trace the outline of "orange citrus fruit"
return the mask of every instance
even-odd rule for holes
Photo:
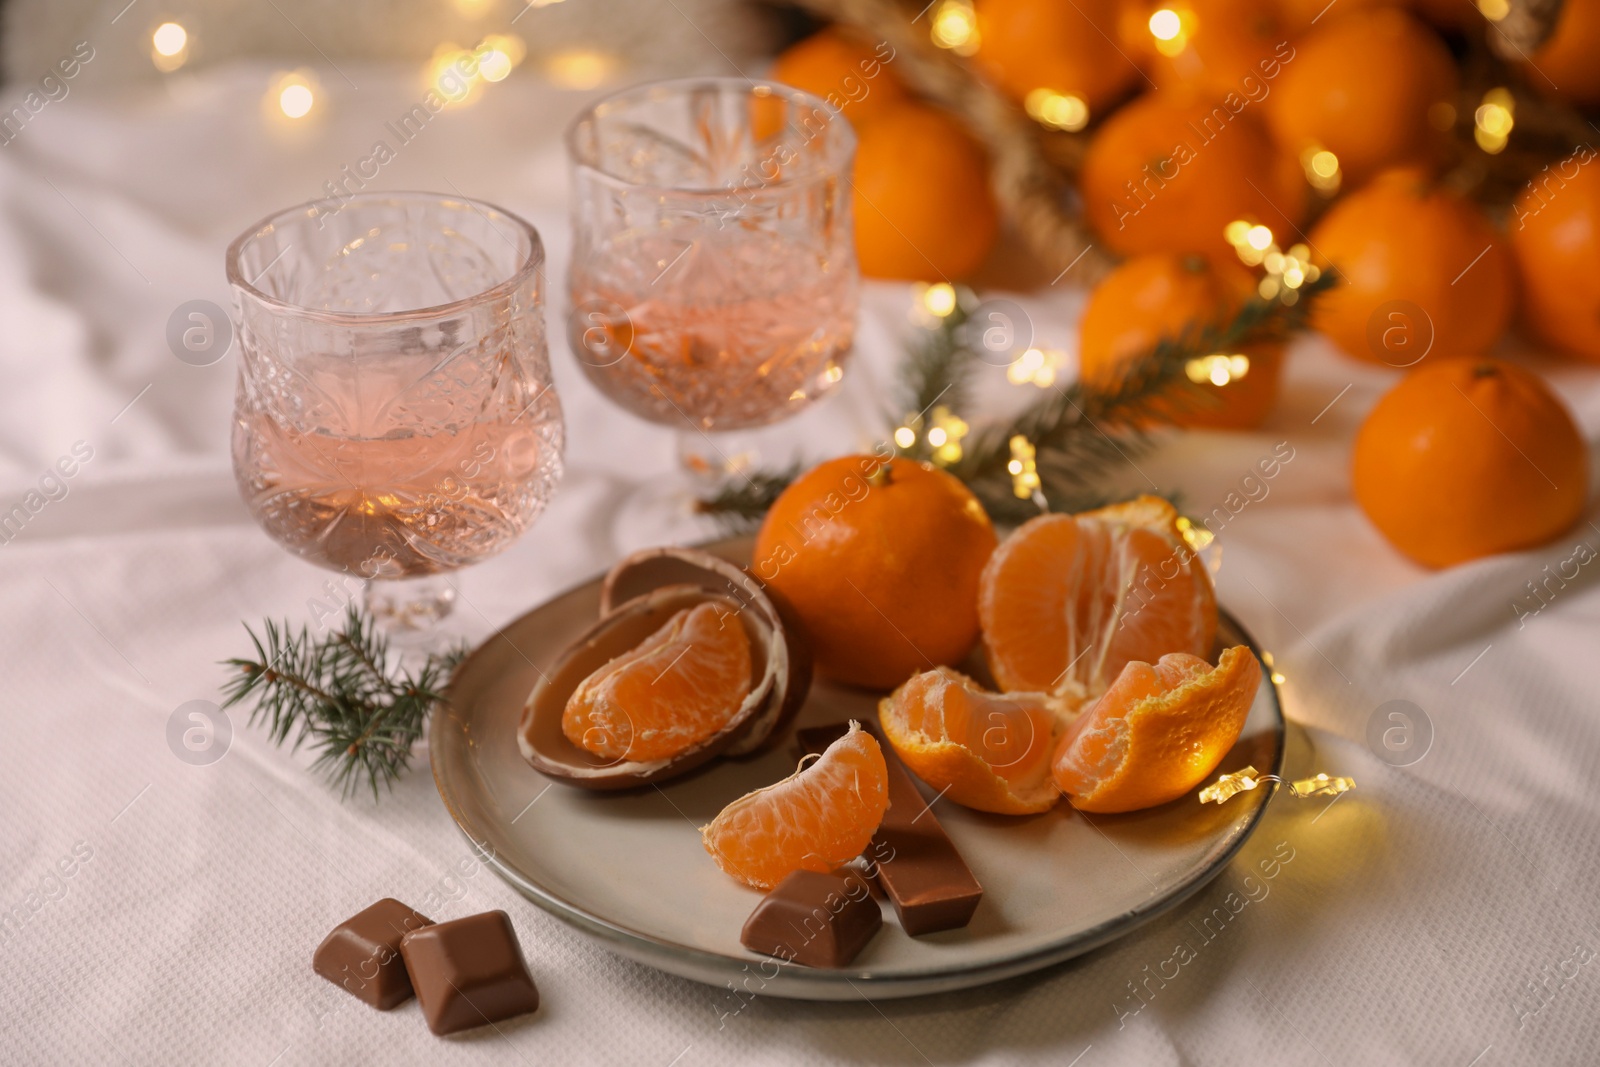
[[[891,68],[894,52],[885,42],[870,43],[837,27],[830,27],[802,40],[779,55],[769,75],[771,79],[813,94],[844,114],[857,128],[896,104],[908,100],[909,94]]]
[[[1155,663],[1129,662],[1108,690],[1074,720],[1060,740],[1053,764],[1053,780],[1074,807],[1087,812],[1120,813],[1151,807],[1179,798],[1200,784],[1216,767],[1239,737],[1262,678],[1259,663],[1246,646],[1224,649],[1216,668],[1200,657],[1182,653],[1164,655]]]
[[[1509,228],[1510,245],[1520,278],[1523,321],[1527,329],[1545,343],[1586,360],[1600,362],[1600,169],[1592,148],[1546,167],[1530,181],[1514,203],[1514,220]]]
[[[701,832],[704,847],[721,869],[748,886],[768,891],[796,870],[828,872],[852,860],[866,848],[889,806],[886,761],[877,741],[854,721],[846,735],[833,742],[815,762],[777,783],[751,792],[729,804]]]
[[[752,689],[752,664],[749,640],[743,625],[724,607],[707,602],[678,613],[639,646],[609,662],[582,681],[569,698],[562,716],[562,732],[574,744],[603,759],[642,761],[667,758],[696,745],[721,730],[730,721]]]
[[[1118,29],[1119,0],[1076,0],[1072,4],[1053,0],[977,0],[976,9],[979,46],[973,62],[993,84],[1019,104],[1025,102],[1030,92],[1040,89],[1078,96],[1093,114],[1107,107],[1140,80],[1138,68],[1113,42]]]
[[[1043,693],[996,694],[985,691],[969,678],[947,667],[916,675],[879,703],[879,717],[884,734],[907,768],[954,802],[974,809],[1002,814],[1026,814],[1048,810],[1060,796],[1048,773],[1059,724]]]
[[[821,464],[791,484],[774,502],[756,536],[751,571],[792,605],[811,642],[818,671],[838,682],[889,690],[916,672],[961,661],[978,638],[978,580],[996,544],[995,531],[981,504],[958,479],[932,466],[906,459],[867,455],[841,457]]]
[[[1430,351],[1441,357],[1477,355],[1487,350],[1504,332],[1512,313],[1513,268],[1504,244],[1480,208],[1458,193],[1432,184],[1418,170],[1394,170],[1336,201],[1308,238],[1315,257],[1338,272],[1338,283],[1319,298],[1311,313],[1311,324],[1352,356],[1397,367],[1413,366]]]
[[[1315,28],[1347,15],[1380,7],[1408,7],[1408,0],[1342,0],[1330,5],[1327,0],[1277,0],[1274,5],[1282,19],[1284,29],[1291,39],[1296,39]],[[1472,15],[1479,17],[1475,11],[1470,11]]]
[[[1403,379],[1378,402],[1360,427],[1353,447],[1352,484],[1354,497],[1372,523],[1401,552],[1425,566],[1444,567],[1486,555],[1541,545],[1571,527],[1583,513],[1588,490],[1588,457],[1584,439],[1563,403],[1536,374],[1502,361],[1476,358],[1431,362]]]
[[[1168,653],[1208,654],[1217,631],[1217,606],[1208,573],[1179,530],[1175,508],[1163,498],[1144,496],[1125,503],[1075,515],[1042,515],[1023,524],[994,552],[983,572],[977,607],[991,671],[1002,690],[1053,693],[1075,702],[1099,695],[1131,661],[1151,662]]]
[[[1284,16],[1274,5],[1252,0],[1131,0],[1125,3],[1121,23],[1131,54],[1137,55],[1149,78],[1161,89],[1187,89],[1220,101],[1230,93],[1256,104],[1266,98],[1286,56],[1294,56]]]
[[[1106,245],[1123,256],[1158,251],[1230,254],[1224,231],[1229,222],[1240,219],[1265,225],[1278,235],[1292,233],[1306,206],[1307,188],[1300,164],[1279,152],[1254,114],[1242,107],[1237,113],[1221,102],[1191,99],[1174,93],[1155,92],[1139,98],[1113,112],[1090,142],[1079,179],[1085,217]]]
[[[1553,32],[1532,54],[1522,66],[1526,82],[1537,91],[1585,106],[1600,106],[1600,63],[1595,62],[1600,50],[1600,4],[1590,0],[1567,0],[1561,7]]]
[[[1079,323],[1080,375],[1085,384],[1104,389],[1114,387],[1130,362],[1148,353],[1162,339],[1179,339],[1188,329],[1225,326],[1257,288],[1253,276],[1235,261],[1210,259],[1194,254],[1153,253],[1127,259],[1093,289]],[[1262,423],[1276,398],[1282,362],[1283,344],[1272,342],[1247,345],[1234,352],[1212,354],[1189,362],[1188,377],[1209,395],[1212,403],[1174,404],[1163,414],[1179,426],[1231,429],[1252,428]]]
[[[962,278],[977,269],[986,258],[999,230],[999,212],[989,185],[987,154],[956,119],[930,106],[907,102],[886,108],[859,131],[853,175],[853,201],[858,259],[862,273],[875,278],[945,281]]]
[[[1345,184],[1360,184],[1383,168],[1403,163],[1437,163],[1447,135],[1434,125],[1441,105],[1453,105],[1458,87],[1458,73],[1448,50],[1432,30],[1401,9],[1384,6],[1355,11],[1320,22],[1295,45],[1296,56],[1286,64],[1266,103],[1266,116],[1279,143],[1297,158],[1307,150],[1324,149],[1336,155]]]

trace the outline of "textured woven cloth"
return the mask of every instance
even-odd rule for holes
[[[208,766],[184,762],[168,735],[175,708],[219,695],[220,659],[247,649],[239,620],[310,618],[327,576],[274,547],[243,513],[225,457],[234,358],[203,368],[178,362],[165,347],[166,317],[187,299],[228,302],[220,265],[227,240],[269,210],[311,197],[415,91],[408,78],[364,72],[359,93],[331,85],[323,122],[289,143],[259,127],[264,70],[232,68],[161,97],[69,98],[39,117],[0,158],[0,512],[39,494],[22,534],[0,548],[0,644],[5,692],[0,754],[0,1063],[321,1063],[757,1064],[784,1063],[1141,1065],[1244,1064],[1590,1064],[1600,1061],[1600,707],[1591,675],[1600,631],[1600,566],[1539,586],[1600,535],[1587,523],[1548,547],[1429,575],[1395,556],[1349,502],[1346,471],[1349,434],[1394,374],[1353,364],[1310,340],[1293,351],[1281,407],[1261,434],[1192,436],[1139,464],[1138,482],[1182,491],[1190,513],[1219,515],[1220,599],[1276,654],[1292,719],[1290,770],[1353,775],[1359,788],[1334,802],[1276,798],[1256,836],[1219,879],[1177,910],[1083,959],[984,989],[905,1002],[826,1004],[748,1000],[620,960],[527,903],[474,860],[436,797],[424,754],[389,797],[342,802],[236,713],[225,756]],[[311,973],[311,951],[334,923],[387,895],[442,920],[496,907],[511,913],[545,1000],[538,1015],[445,1041],[431,1036],[414,1002],[380,1015]],[[554,363],[571,430],[567,477],[548,513],[513,549],[464,577],[460,624],[479,636],[648,538],[617,501],[672,471],[673,435],[624,416],[589,389],[564,346],[559,293],[550,298]],[[565,180],[557,133],[578,100],[513,80],[440,123],[384,173],[384,185],[477,194],[527,215],[545,234],[553,280],[566,270]],[[856,360],[839,395],[780,431],[789,446],[814,457],[869,445],[877,436],[909,294],[903,285],[872,286]],[[1080,295],[1067,281],[1025,302],[1042,343],[1068,347]],[[1600,427],[1600,385],[1591,374],[1544,364],[1592,437]],[[1258,459],[1285,445],[1293,454],[1271,482],[1241,484]],[[1018,399],[997,368],[988,394]]]

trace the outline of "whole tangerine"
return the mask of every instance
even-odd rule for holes
[[[982,148],[952,116],[930,106],[907,102],[890,107],[858,131],[853,191],[857,254],[862,274],[878,278],[936,281],[956,280],[970,274],[984,261],[998,234],[999,212],[989,185],[987,156]]]
[[[1349,13],[1316,26],[1296,44],[1296,50],[1266,102],[1266,117],[1278,142],[1297,158],[1308,150],[1324,149],[1336,155],[1346,185],[1362,183],[1382,169],[1404,163],[1437,163],[1448,140],[1436,124],[1444,106],[1452,106],[1460,81],[1450,54],[1433,30],[1397,7],[1376,7]]]
[[[1114,112],[1090,141],[1079,179],[1085,216],[1105,244],[1122,256],[1161,251],[1226,255],[1225,227],[1235,219],[1263,224],[1278,234],[1293,232],[1306,207],[1307,187],[1299,163],[1277,151],[1258,119],[1244,107],[1155,91]]]
[[[1080,373],[1086,384],[1107,388],[1117,381],[1124,367],[1163,339],[1178,339],[1188,330],[1226,325],[1255,290],[1254,278],[1239,263],[1191,254],[1154,253],[1125,260],[1092,290],[1079,324]],[[1164,415],[1178,426],[1247,430],[1262,423],[1276,398],[1282,363],[1283,344],[1266,342],[1242,346],[1237,352],[1221,353],[1190,362],[1189,377],[1213,400],[1213,404],[1175,405]]]
[[[1031,91],[1042,89],[1078,96],[1093,115],[1114,102],[1140,79],[1139,69],[1115,46],[1120,0],[1077,0],[1072,4],[1055,0],[977,0],[976,9],[979,45],[974,61],[979,70],[1005,94],[1023,104]]]
[[[1321,266],[1337,271],[1338,283],[1319,298],[1311,313],[1311,326],[1327,335],[1348,355],[1397,367],[1412,367],[1431,352],[1446,357],[1479,355],[1502,335],[1512,314],[1512,265],[1504,244],[1481,209],[1461,195],[1432,183],[1422,172],[1404,169],[1389,172],[1337,201],[1313,230],[1308,241]]]
[[[1509,228],[1509,242],[1519,276],[1524,326],[1535,336],[1560,350],[1589,361],[1600,362],[1600,171],[1593,148],[1582,148],[1576,154],[1547,167],[1526,185],[1514,204],[1514,218]]]
[[[811,641],[818,671],[838,682],[889,690],[917,672],[958,663],[974,646],[979,632],[977,599],[980,577],[998,538],[980,502],[958,479],[930,465],[905,459],[856,454],[824,462],[796,480],[776,499],[756,535],[751,572],[789,601]]]
[[[1355,499],[1370,520],[1399,551],[1425,566],[1444,567],[1488,555],[1540,545],[1569,529],[1584,512],[1588,482],[1588,460],[1585,442],[1564,404],[1537,375],[1504,361],[1472,357],[1431,363],[1404,378],[1378,402],[1359,429],[1353,449],[1352,486]]]
[[[837,27],[829,27],[797,43],[778,55],[770,74],[771,79],[813,94],[840,111],[858,128],[895,105],[909,99],[909,94],[891,67],[896,52],[885,42],[868,42]]]
[[[1600,4],[1590,0],[1568,0],[1562,5],[1553,32],[1522,65],[1528,84],[1539,92],[1586,106],[1600,105],[1600,66],[1595,60],[1600,51]]]

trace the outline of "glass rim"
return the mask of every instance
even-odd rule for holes
[[[844,140],[838,171],[848,177],[848,162],[857,145],[857,134],[842,112],[814,94],[768,78],[704,75],[643,82],[611,92],[583,109],[568,126],[562,139],[571,165],[618,187],[667,195],[699,196],[722,195],[743,192],[757,195],[771,191],[793,189],[825,179],[829,174],[812,174],[796,178],[783,177],[746,188],[733,184],[700,187],[637,181],[617,175],[584,158],[576,143],[577,132],[584,124],[597,118],[604,109],[615,106],[632,97],[643,97],[652,92],[683,92],[695,86],[754,89],[757,96],[770,95],[785,97],[789,102],[807,105],[828,116],[829,127],[838,129]]]
[[[365,325],[434,318],[508,294],[541,269],[545,260],[542,240],[536,228],[518,215],[489,201],[418,190],[360,192],[344,198],[328,197],[314,199],[269,213],[247,228],[230,243],[225,254],[226,278],[235,291],[250,296],[253,300],[278,312],[330,324]],[[526,236],[530,244],[526,257],[508,277],[467,297],[441,304],[392,312],[331,311],[288,301],[266,293],[244,277],[238,261],[248,243],[276,224],[301,213],[317,213],[324,205],[341,205],[333,214],[357,201],[369,203],[431,202],[438,204],[462,204],[490,220],[489,212],[510,222]]]

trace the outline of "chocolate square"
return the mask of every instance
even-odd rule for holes
[[[401,941],[406,934],[431,924],[430,920],[396,899],[384,898],[343,922],[327,935],[313,955],[313,967],[316,972],[378,1010],[389,1010],[412,996],[413,988],[400,952]]]
[[[434,925],[409,933],[401,943],[401,951],[424,1015],[432,1032],[439,1035],[449,1034],[535,1011],[539,1005],[539,994],[525,962],[511,921],[504,911],[497,910]]]
[[[883,923],[881,910],[861,872],[843,868],[827,873],[800,870],[789,875],[759,903],[743,927],[740,943],[751,950],[813,967],[842,967],[848,965],[877,933]]]
[[[905,768],[875,724],[863,724],[880,741],[886,759],[890,806],[863,857],[869,876],[873,876],[893,904],[905,933],[915,936],[967,926],[982,898],[983,890]],[[797,737],[804,752],[821,752],[848,729],[847,722],[834,725],[797,730]]]

